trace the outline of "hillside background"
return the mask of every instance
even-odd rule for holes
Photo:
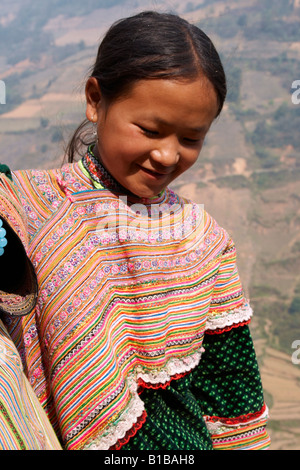
[[[251,327],[259,359],[265,392],[271,416],[269,428],[272,436],[272,450],[300,450],[300,364],[292,363],[292,343],[300,338],[300,105],[292,104],[292,82],[300,79],[300,0],[227,0],[154,1],[124,0],[0,0],[0,79],[6,84],[6,104],[0,104],[0,160],[15,169],[56,167],[61,164],[66,143],[72,131],[84,118],[84,81],[94,60],[98,43],[108,26],[115,20],[145,9],[175,12],[200,26],[213,40],[222,57],[228,79],[229,95],[224,111],[211,130],[199,159],[192,170],[173,184],[177,191],[204,206],[234,238],[238,251],[238,263],[245,290],[256,313]]]

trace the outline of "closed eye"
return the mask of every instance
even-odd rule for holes
[[[183,141],[186,145],[196,145],[202,142],[203,140],[202,138],[194,139],[188,138],[184,138]]]
[[[158,136],[159,135],[159,131],[153,130],[145,127],[138,124],[137,126],[138,126],[143,133],[143,134],[153,138]],[[179,139],[182,141],[183,145],[191,145],[189,146],[197,145],[203,141],[203,139],[204,138],[200,137],[196,139],[188,138],[187,137],[185,138]]]
[[[184,141],[192,143],[197,143],[202,139],[194,139],[188,138],[184,138]]]
[[[142,126],[139,125],[138,127],[142,130],[145,135],[152,136],[152,137],[158,135],[158,132],[153,130],[151,130]]]

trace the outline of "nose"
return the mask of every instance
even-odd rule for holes
[[[177,164],[180,158],[179,145],[177,139],[165,139],[159,143],[150,153],[152,160],[157,164],[167,167],[173,166]]]

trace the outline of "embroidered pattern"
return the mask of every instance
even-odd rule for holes
[[[177,238],[160,236],[162,229],[155,232],[153,241],[148,238],[147,227],[143,227],[146,237],[123,237],[118,233],[106,233],[107,214],[111,214],[122,195],[102,166],[88,154],[81,162],[66,166],[61,170],[33,173],[29,171],[15,172],[13,176],[35,221],[30,227],[31,237],[29,252],[37,273],[40,290],[37,308],[32,316],[10,324],[10,332],[19,346],[30,381],[67,449],[95,448],[99,449],[118,448],[139,429],[145,418],[145,409],[140,388],[160,388],[192,371],[201,361],[205,331],[220,332],[220,328],[235,328],[250,317],[250,310],[244,297],[235,263],[235,251],[233,243],[226,232],[204,211],[198,216],[194,205],[167,189],[156,200],[142,201],[146,205],[162,203],[172,209],[176,206],[172,223],[172,235],[182,228],[182,212],[186,211],[187,231]],[[136,200],[129,197],[121,207],[121,215],[136,226],[140,218],[132,208]],[[22,334],[28,340],[22,345],[20,340]]]
[[[0,450],[31,450],[60,449],[60,446],[50,426],[45,414],[37,400],[24,375],[20,357],[2,322],[0,320]]]

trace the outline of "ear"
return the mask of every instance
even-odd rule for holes
[[[93,122],[97,122],[98,118],[98,114],[101,101],[101,93],[99,85],[97,80],[95,77],[91,77],[87,80],[85,89],[86,103],[86,116],[89,121]]]

